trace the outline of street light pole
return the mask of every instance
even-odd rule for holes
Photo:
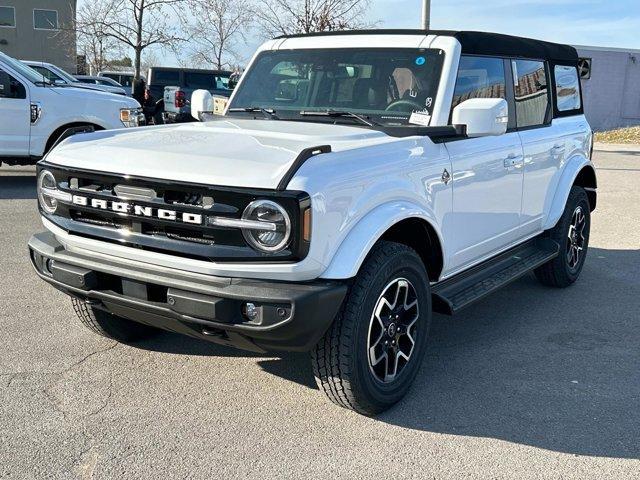
[[[422,28],[425,30],[429,30],[430,26],[430,18],[431,4],[431,0],[423,0],[422,21]]]

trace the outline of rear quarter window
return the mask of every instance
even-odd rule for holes
[[[556,87],[557,109],[560,112],[568,112],[581,109],[580,83],[579,82],[578,72],[575,66],[556,65],[554,68],[554,74]]]
[[[156,70],[154,74],[152,83],[157,84],[169,86],[179,86],[180,82],[180,72],[176,71]]]

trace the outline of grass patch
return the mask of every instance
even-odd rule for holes
[[[596,132],[595,137],[595,142],[619,144],[640,144],[640,126],[625,128],[604,132]]]

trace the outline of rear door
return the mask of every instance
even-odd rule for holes
[[[445,143],[451,157],[453,171],[453,212],[444,224],[445,241],[451,246],[453,255],[451,268],[457,270],[491,256],[518,240],[520,227],[523,177],[523,152],[519,136],[515,129],[510,128],[505,135],[457,140]],[[508,98],[507,84],[508,74],[503,58],[471,56],[462,56],[460,63],[452,107],[472,98]]]
[[[28,90],[25,84],[0,67],[0,156],[29,156],[30,130],[31,126],[30,119],[30,104]]]
[[[552,122],[553,113],[550,88],[550,77],[547,64],[541,60],[519,60],[511,60],[513,75],[517,129],[523,146],[524,158],[524,176],[522,222],[522,236],[528,236],[541,232],[545,208],[552,201],[555,188],[551,188],[553,181],[557,182],[557,178],[566,153],[566,147],[560,127]]]

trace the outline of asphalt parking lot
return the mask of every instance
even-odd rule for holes
[[[0,273],[0,478],[17,478],[329,478],[640,478],[640,151],[610,148],[595,155],[599,178],[599,206],[594,216],[589,257],[581,280],[569,290],[547,289],[528,276],[454,318],[435,317],[428,353],[414,388],[403,403],[377,418],[366,418],[331,405],[317,390],[306,355],[259,356],[164,333],[151,340],[126,347],[96,336],[78,326],[69,299],[38,279],[29,266],[26,243],[31,234],[42,229],[36,210],[34,168],[0,167],[0,231],[2,235]]]

